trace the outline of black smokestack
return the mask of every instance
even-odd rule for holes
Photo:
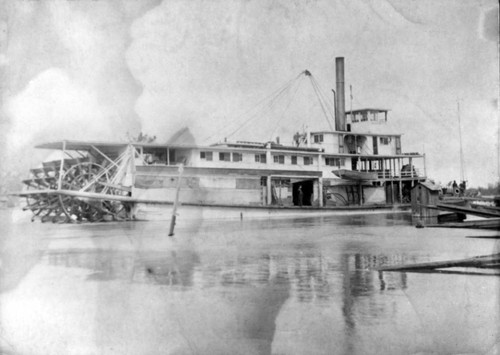
[[[335,123],[335,127],[336,131],[345,131],[346,124],[345,113],[345,96],[344,73],[344,57],[338,57],[335,59],[336,63],[336,104]]]

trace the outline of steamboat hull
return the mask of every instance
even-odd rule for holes
[[[405,204],[396,206],[390,205],[358,206],[331,207],[327,208],[303,207],[289,207],[277,206],[273,207],[257,206],[236,206],[214,205],[191,205],[187,204],[178,206],[176,216],[177,223],[182,224],[189,224],[196,223],[203,220],[231,220],[264,219],[295,218],[325,216],[330,216],[352,214],[351,215],[373,213],[408,213],[410,207]],[[135,210],[134,219],[142,221],[171,221],[173,209],[173,204],[153,204],[137,203]]]

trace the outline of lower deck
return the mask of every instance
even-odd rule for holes
[[[133,198],[150,200],[175,201],[178,190],[178,200],[185,204],[208,205],[245,206],[271,207],[269,206],[326,208],[333,207],[388,205],[410,203],[410,190],[421,178],[397,180],[356,181],[339,178],[335,179],[322,177],[320,172],[308,171],[298,171],[250,170],[246,171],[225,169],[205,169],[197,167],[185,167],[181,173],[177,167],[153,165],[149,166],[137,166],[131,193]]]

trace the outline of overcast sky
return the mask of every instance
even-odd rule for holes
[[[498,96],[499,92],[498,45],[498,4],[496,0],[379,0],[227,1],[85,0],[4,1],[0,8],[0,60],[2,99],[0,149],[9,159],[1,165],[6,170],[13,157],[32,156],[29,149],[36,142],[63,139],[80,139],[122,141],[140,131],[157,136],[160,143],[179,129],[188,126],[198,142],[203,144],[222,139],[252,117],[246,112],[304,70],[309,69],[327,96],[335,85],[334,58],[340,56],[345,58],[347,88],[353,87],[353,108],[378,107],[391,109],[389,118],[394,130],[403,133],[403,152],[426,152],[428,175],[442,182],[460,179],[457,101],[460,105],[466,177],[471,185],[484,185],[498,180]],[[233,138],[269,140],[278,134],[286,143],[294,132],[308,125],[311,129],[327,127],[307,78],[299,78],[272,113],[264,112],[239,131]]]

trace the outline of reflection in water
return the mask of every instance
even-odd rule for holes
[[[88,277],[89,280],[105,281],[117,279],[140,283],[148,283],[162,285],[169,285],[192,286],[194,269],[199,262],[199,257],[194,251],[184,250],[165,252],[153,252],[149,251],[143,255],[138,252],[109,249],[69,249],[60,251],[50,251],[45,254],[46,261],[49,265],[79,268],[84,268],[93,271]]]
[[[133,251],[109,249],[85,249],[51,250],[46,253],[44,261],[50,265],[74,268],[84,268],[91,271],[87,281],[98,281],[121,280],[126,282],[168,286],[194,287],[200,289],[213,288],[223,293],[227,290],[243,287],[247,298],[251,300],[238,310],[239,320],[236,327],[238,334],[244,334],[257,341],[262,354],[269,354],[275,329],[275,320],[284,302],[288,299],[301,303],[313,303],[319,306],[330,307],[332,300],[340,294],[342,311],[345,327],[345,354],[354,351],[354,344],[356,337],[356,313],[360,312],[372,318],[376,318],[388,313],[387,306],[365,301],[376,291],[402,290],[408,289],[406,273],[378,273],[371,270],[375,267],[391,263],[408,262],[410,258],[404,255],[395,255],[385,256],[344,252],[337,261],[325,255],[311,243],[300,243],[293,246],[294,252],[288,255],[263,253],[259,255],[239,255],[218,259],[213,263],[203,263],[198,254],[190,249],[171,250],[167,252],[151,251],[144,253]],[[349,250],[351,245],[345,243],[345,248]]]
[[[89,280],[104,281],[118,279],[141,283],[176,286],[195,286],[204,287],[227,286],[252,286],[268,284],[271,280],[292,285],[293,297],[302,302],[327,302],[335,295],[332,291],[338,284],[338,272],[342,275],[342,288],[349,295],[348,299],[354,299],[371,293],[375,290],[403,290],[407,288],[407,273],[376,273],[371,270],[379,266],[407,262],[415,262],[416,258],[410,258],[404,255],[383,256],[360,254],[341,254],[340,266],[322,255],[319,251],[302,244],[296,247],[302,251],[288,258],[278,255],[263,254],[259,256],[239,256],[234,259],[224,259],[221,263],[202,265],[198,254],[191,250],[179,250],[164,252],[149,251],[143,254],[137,252],[111,249],[77,249],[51,250],[46,252],[42,261],[49,265],[88,269],[93,272],[88,276]],[[194,279],[195,272],[200,274],[196,279],[197,286]]]
[[[21,297],[13,291],[2,299],[14,328],[18,318],[44,324],[45,314],[55,315],[65,324],[75,324],[75,328],[91,329],[88,343],[95,344],[94,353],[247,354],[304,354],[427,353],[437,345],[441,346],[436,353],[480,352],[485,349],[483,334],[491,335],[491,321],[480,317],[490,313],[491,287],[477,287],[480,278],[470,281],[470,300],[460,296],[464,288],[464,279],[440,275],[421,275],[373,271],[378,266],[419,262],[459,255],[474,243],[486,242],[464,238],[463,245],[455,246],[458,239],[436,234],[441,232],[413,229],[401,215],[387,216],[368,215],[328,218],[304,218],[256,223],[231,223],[211,226],[173,241],[165,239],[164,226],[147,224],[125,224],[121,227],[105,226],[69,226],[65,231],[44,235],[51,245],[34,248],[42,250],[42,257],[18,288],[24,290]],[[46,337],[56,345],[63,342],[40,332],[25,331],[26,334],[42,334],[35,340],[43,342]],[[473,341],[465,343],[464,334],[483,325]],[[469,253],[484,254],[485,248],[477,248]],[[441,302],[435,311],[427,306],[435,302]],[[467,310],[467,317],[457,316],[463,308]],[[56,335],[68,329],[51,328]],[[35,308],[46,304],[46,313]],[[71,344],[81,345],[75,336]],[[85,319],[87,308],[92,315]],[[465,323],[463,329],[455,325]],[[384,348],[384,341],[392,347]]]

